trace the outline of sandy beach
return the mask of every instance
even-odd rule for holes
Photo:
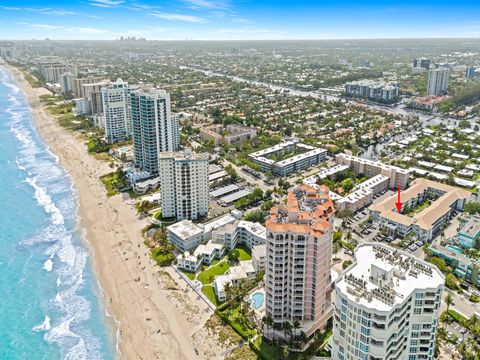
[[[160,269],[150,258],[141,236],[141,229],[146,225],[146,221],[138,217],[132,201],[122,199],[121,195],[108,198],[102,185],[99,180],[99,176],[112,171],[107,162],[98,160],[87,153],[84,139],[80,135],[67,131],[57,124],[57,120],[45,112],[41,105],[39,96],[49,92],[43,88],[32,88],[18,69],[7,67],[28,97],[36,126],[41,137],[59,158],[61,164],[71,176],[79,196],[79,209],[80,225],[85,234],[85,238],[89,248],[95,273],[103,290],[106,309],[112,318],[112,332],[117,331],[119,350],[117,358],[126,359],[208,359],[220,358],[218,354],[222,349],[212,338],[199,336],[205,332],[204,326],[212,312],[198,296],[172,268]],[[196,347],[199,351],[199,356],[195,352]]]

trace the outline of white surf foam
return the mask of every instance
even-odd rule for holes
[[[99,350],[101,346],[99,341],[85,325],[85,321],[90,319],[91,303],[80,294],[84,283],[84,273],[87,261],[87,251],[82,247],[74,245],[75,240],[72,236],[74,229],[75,207],[71,205],[77,199],[69,190],[72,186],[71,181],[67,181],[68,174],[58,165],[58,158],[42,145],[40,141],[34,138],[35,132],[31,127],[30,110],[26,105],[19,88],[9,80],[8,76],[2,71],[2,79],[9,88],[10,94],[8,98],[9,106],[5,110],[9,116],[8,126],[21,148],[16,160],[17,168],[29,174],[24,182],[33,188],[35,200],[50,217],[49,222],[32,237],[23,241],[22,245],[28,247],[47,243],[48,249],[44,252],[49,256],[42,266],[48,272],[55,271],[57,291],[48,304],[48,313],[57,320],[52,320],[47,315],[42,323],[33,327],[33,331],[45,331],[44,338],[47,343],[55,343],[60,349],[63,359],[70,360],[102,359]]]
[[[51,326],[51,321],[50,317],[46,315],[43,322],[40,324],[33,327],[32,330],[36,332],[46,331],[50,330]]]
[[[53,269],[53,262],[50,258],[48,259],[44,262],[43,269],[47,271],[47,272],[51,272]]]

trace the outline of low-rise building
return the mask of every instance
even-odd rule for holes
[[[348,165],[352,171],[353,171],[357,174],[362,174],[368,177],[373,177],[379,174],[386,176],[390,179],[389,182],[388,187],[396,190],[398,185],[402,189],[406,188],[408,184],[410,175],[410,171],[399,167],[385,164],[378,161],[374,161],[342,153],[336,155],[335,159],[337,164],[342,165]]]
[[[265,270],[266,260],[266,246],[267,245],[263,244],[261,245],[257,245],[252,248],[252,263],[254,268],[256,272],[260,271]]]
[[[464,221],[457,235],[457,239],[463,248],[473,248],[477,247],[477,241],[480,241],[480,215],[473,216],[469,216],[465,222]]]
[[[409,101],[407,104],[408,107],[415,109],[427,111],[432,111],[436,109],[438,105],[444,102],[450,98],[450,96],[426,96],[424,97],[417,97]]]
[[[257,130],[253,128],[237,124],[230,124],[225,127],[219,124],[217,125],[213,125],[206,127],[200,129],[200,136],[205,140],[209,140],[213,141],[214,145],[217,146],[220,144],[224,144],[229,145],[243,141],[252,139],[256,136]]]
[[[195,224],[189,220],[183,220],[167,227],[167,236],[168,240],[174,244],[182,252],[184,252],[192,250],[202,243],[203,239],[204,232],[204,228],[200,226]]]
[[[444,259],[448,266],[452,268],[455,275],[480,289],[480,272],[477,270],[480,266],[480,261],[472,259],[463,254],[459,251],[456,251],[450,247],[445,247],[434,244],[431,244],[429,249],[433,255]]]
[[[254,278],[257,272],[253,265],[252,260],[248,260],[246,261],[241,261],[238,266],[234,266],[229,269],[224,275],[217,276],[214,282],[214,289],[218,299],[221,301],[226,301],[226,293],[225,288],[228,283],[231,286],[238,286],[242,280],[250,279]]]
[[[442,232],[444,226],[458,211],[462,211],[466,203],[470,197],[470,193],[465,190],[444,184],[421,178],[412,181],[411,187],[401,193],[401,200],[403,204],[400,213],[396,210],[396,203],[398,199],[396,194],[376,204],[370,206],[370,215],[386,229],[391,236],[404,236],[410,232],[417,234],[419,238],[426,241],[430,241]],[[413,209],[417,206],[427,201],[431,201],[430,205],[421,211],[410,216],[402,212],[408,209]]]
[[[351,96],[355,96],[383,102],[394,102],[399,94],[399,87],[397,82],[383,82],[371,80],[363,80],[359,81],[350,82],[345,84],[345,91],[346,95]]]
[[[235,248],[239,245],[243,245],[252,251],[258,246],[265,244],[266,238],[266,229],[261,224],[240,220],[230,214],[207,224],[197,225],[188,220],[184,220],[178,223],[171,225],[167,228],[168,239],[182,252],[177,258],[178,267],[189,271],[196,270],[204,263],[210,264],[215,259],[220,259],[224,256],[226,252]],[[262,259],[261,248],[256,250],[256,272],[264,265],[264,254]]]
[[[302,170],[318,164],[326,160],[327,154],[327,150],[301,143],[297,140],[290,140],[263,150],[252,153],[248,155],[249,159],[255,163],[259,164],[264,172],[271,172],[274,174],[282,176],[286,176],[294,172]],[[267,157],[270,156],[296,150],[297,150],[301,153],[282,160],[274,160]]]

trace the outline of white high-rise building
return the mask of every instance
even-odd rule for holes
[[[298,336],[303,332],[309,338],[315,331],[324,329],[332,314],[331,297],[332,288],[331,269],[334,211],[333,202],[329,196],[329,189],[324,186],[314,188],[307,185],[302,185],[289,192],[286,204],[279,204],[271,209],[270,217],[266,222],[267,235],[266,248],[265,298],[266,310],[266,315],[272,319],[275,325],[275,329],[267,329],[264,334],[269,338],[279,338],[285,341],[289,341],[289,335],[282,329],[287,322],[293,325],[297,323],[301,326],[295,329],[293,335]]]
[[[132,127],[130,105],[130,88],[127,82],[123,82],[120,78],[115,82],[102,88],[102,97],[104,121],[104,130],[107,143],[111,144],[120,141],[124,141],[131,137],[132,133]]]
[[[432,96],[442,95],[445,94],[448,88],[449,70],[444,68],[433,69],[429,70],[428,84],[427,89],[427,95]]]
[[[359,359],[378,360],[400,360],[433,359],[444,280],[443,274],[434,266],[407,253],[379,243],[367,243],[359,246],[355,253],[356,260],[335,283],[334,323],[333,336],[332,359],[341,360],[355,360]]]
[[[178,150],[180,142],[179,131],[178,116],[171,116],[170,95],[163,90],[149,89],[135,90],[131,94],[131,110],[135,159],[136,166],[153,174],[158,175],[158,164],[159,154],[163,152],[174,152]]]
[[[188,150],[184,152],[172,153],[160,153],[158,163],[160,177],[161,199],[162,217],[174,217],[178,220],[188,219],[193,220],[207,215],[209,203],[208,166],[208,154],[196,154]]]

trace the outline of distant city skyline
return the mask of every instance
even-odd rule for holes
[[[276,1],[232,0],[200,0],[140,1],[132,0],[24,1],[7,0],[0,2],[0,39],[17,39],[106,40],[132,36],[154,40],[257,40],[320,39],[343,39],[480,37],[480,22],[477,15],[480,10],[480,3],[471,0],[447,1],[407,0],[397,4],[386,4],[380,1],[347,0],[340,3],[334,1],[280,0]]]

